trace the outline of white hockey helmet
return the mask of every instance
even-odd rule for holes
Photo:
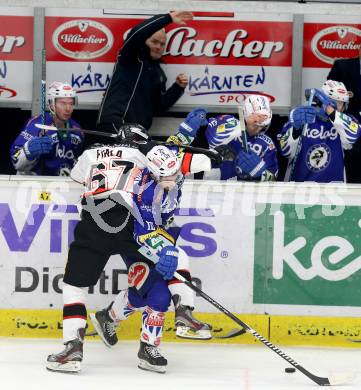
[[[328,96],[332,99],[337,101],[344,102],[347,106],[349,102],[349,98],[350,96],[345,86],[342,82],[331,80],[326,80],[322,86],[322,91]]]
[[[157,145],[152,148],[146,155],[147,161],[147,167],[157,180],[161,177],[171,176],[177,173],[181,166],[180,160],[173,151],[162,145]]]
[[[254,95],[248,95],[244,102],[244,117],[246,118],[251,115],[255,113],[260,114],[267,116],[267,117],[260,125],[263,127],[269,127],[272,117],[272,111],[270,107],[270,101],[268,97],[261,95],[252,94]]]
[[[47,102],[49,106],[50,111],[52,112],[51,105],[54,105],[57,98],[73,98],[74,100],[74,105],[78,104],[77,103],[77,100],[76,91],[72,88],[70,84],[56,81],[49,86],[47,94]]]

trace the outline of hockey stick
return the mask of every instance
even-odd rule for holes
[[[302,139],[308,128],[308,124],[306,122],[303,127],[301,135],[299,136],[296,148],[295,154],[292,160],[291,166],[289,172],[286,172],[285,179],[285,181],[289,181],[293,178],[292,177],[295,167],[297,159],[302,147]],[[307,101],[308,106],[311,106],[314,98],[315,91],[314,89],[310,89],[309,91],[308,102]]]
[[[233,314],[212,298],[205,293],[199,288],[187,280],[181,275],[175,272],[174,277],[181,281],[215,307],[243,328],[247,332],[263,343],[264,345],[280,356],[289,363],[317,384],[321,386],[327,386],[334,385],[343,384],[345,380],[349,380],[352,375],[345,375],[329,377],[320,377],[313,374],[307,370],[294,360],[290,357],[252,328],[247,324]]]
[[[46,102],[46,50],[42,48],[42,70],[41,89],[41,120],[42,124],[45,124],[45,120]]]
[[[58,128],[54,126],[45,125],[41,124],[35,124],[35,126],[41,129],[49,131],[49,130],[54,131],[73,131],[82,132],[87,134],[98,135],[114,139],[118,138],[118,134],[92,130],[76,128]],[[204,154],[211,158],[215,158],[218,154],[217,151],[208,149],[190,146],[186,146],[167,143],[162,142],[158,141],[150,141],[157,145],[162,145],[172,147],[177,146],[185,151],[196,154]]]
[[[249,151],[249,147],[248,146],[246,129],[244,116],[243,105],[244,104],[242,104],[238,106],[238,110],[239,120],[241,132],[241,139],[243,148],[246,153],[250,152]]]
[[[227,334],[219,336],[212,336],[218,339],[224,339],[233,338],[241,335],[246,333],[246,330],[244,328],[238,329],[240,328],[235,328],[228,332]]]

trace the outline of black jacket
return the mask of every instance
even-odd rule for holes
[[[170,14],[164,14],[155,16],[140,23],[131,30],[119,52],[110,83],[103,98],[98,115],[97,126],[98,130],[108,131],[119,128],[121,124],[136,122],[149,129],[152,123],[152,117],[166,110],[176,102],[184,94],[184,89],[175,83],[166,91],[166,76],[160,66],[160,61],[151,60],[149,47],[144,43],[147,39],[172,21]]]
[[[327,78],[333,80],[343,82],[348,91],[352,91],[354,96],[351,98],[347,112],[355,116],[357,120],[361,121],[361,117],[360,113],[361,109],[361,85],[360,64],[360,60],[357,56],[357,58],[335,60]],[[351,150],[345,151],[345,163],[347,182],[350,183],[361,183],[361,139],[359,139]]]
[[[334,64],[329,73],[327,78],[331,80],[339,81],[344,83],[347,90],[352,91],[354,96],[350,100],[348,112],[352,114],[359,120],[361,119],[360,110],[361,112],[361,85],[360,64],[360,60],[357,56],[357,58],[345,59],[341,59],[335,60]]]

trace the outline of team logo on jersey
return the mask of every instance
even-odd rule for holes
[[[93,59],[101,56],[108,52],[112,48],[114,39],[112,33],[106,25],[93,20],[72,20],[58,26],[54,32],[52,38],[53,45],[63,55],[74,59],[83,60]]]
[[[325,144],[317,144],[310,147],[307,152],[306,160],[308,168],[313,172],[317,172],[322,170],[326,168],[329,164],[331,160],[331,151],[329,147]]]
[[[142,287],[146,280],[149,274],[149,267],[146,263],[142,262],[136,262],[131,265],[128,272],[128,286],[130,287],[134,287],[138,290]]]

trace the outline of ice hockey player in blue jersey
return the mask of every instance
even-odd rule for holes
[[[276,179],[278,172],[278,164],[275,146],[272,140],[265,133],[270,124],[272,117],[272,113],[268,97],[257,95],[250,95],[245,99],[244,106],[244,114],[246,130],[246,137],[242,137],[242,133],[239,120],[231,115],[222,115],[209,119],[209,123],[205,134],[208,141],[209,147],[219,151],[223,154],[224,160],[220,165],[213,164],[213,169],[209,172],[204,172],[203,179],[217,179],[226,180],[230,179],[260,181],[270,181]],[[247,142],[248,152],[244,146],[243,142]]]
[[[71,170],[82,151],[84,138],[81,132],[45,130],[39,129],[35,124],[40,124],[54,126],[58,128],[80,128],[79,124],[74,121],[71,118],[76,102],[76,92],[68,83],[54,82],[50,86],[47,93],[47,103],[50,112],[31,118],[26,124],[21,132],[12,144],[10,153],[13,165],[18,174],[29,175],[69,176]]]
[[[323,182],[344,182],[346,179],[345,175],[344,150],[351,149],[353,145],[361,135],[360,125],[354,117],[345,113],[349,100],[349,94],[342,82],[327,80],[320,89],[307,90],[307,95],[311,95],[312,103],[308,105],[295,107],[289,114],[289,121],[285,124],[279,137],[279,141],[281,153],[289,159],[285,180],[300,182],[306,181]]]

